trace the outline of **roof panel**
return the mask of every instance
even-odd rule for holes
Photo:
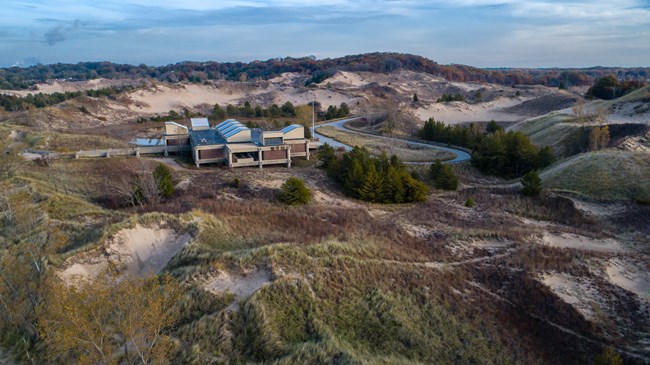
[[[192,128],[199,127],[209,127],[209,122],[207,118],[191,118],[191,124]]]

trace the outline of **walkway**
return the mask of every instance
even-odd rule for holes
[[[331,126],[349,133],[353,133],[391,140],[415,146],[436,149],[452,153],[456,156],[453,160],[445,161],[445,163],[458,163],[470,160],[471,158],[470,154],[464,151],[457,149],[418,142],[397,138],[377,135],[350,129],[345,126],[347,122],[361,118],[362,117],[355,117],[322,124],[315,127],[314,136],[318,138],[322,143],[326,143],[333,147],[337,148],[341,147],[351,151],[352,147],[318,133],[319,128],[327,126]],[[434,161],[428,162],[404,162],[407,164],[429,164]]]

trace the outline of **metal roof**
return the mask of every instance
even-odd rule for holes
[[[243,131],[249,130],[248,128],[244,127],[238,127],[236,128],[231,130],[227,132],[223,135],[226,139],[231,137]]]
[[[281,132],[285,134],[290,132],[298,128],[303,127],[302,125],[296,124],[292,124],[282,129]]]
[[[226,144],[226,140],[214,129],[206,129],[202,130],[190,131],[189,134],[192,145],[196,146],[215,145]]]

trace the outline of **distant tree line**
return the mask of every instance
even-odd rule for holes
[[[0,106],[9,111],[21,111],[33,108],[42,108],[48,106],[55,105],[68,100],[84,95],[91,97],[111,97],[115,95],[136,88],[132,86],[126,86],[124,87],[110,87],[92,90],[69,92],[56,92],[48,94],[43,93],[31,94],[24,96],[8,95],[0,94]]]
[[[287,100],[281,107],[274,103],[266,109],[257,104],[254,108],[248,100],[242,106],[236,106],[228,103],[224,109],[219,104],[215,104],[210,117],[216,120],[223,120],[229,118],[245,117],[250,118],[258,117],[256,118],[283,117],[292,118],[296,116],[296,110],[293,104]]]
[[[403,163],[394,155],[389,158],[384,152],[380,157],[374,157],[364,148],[356,147],[339,157],[331,146],[324,144],[319,153],[319,158],[328,174],[339,184],[346,195],[366,201],[377,203],[404,203],[424,201],[428,193],[428,186],[423,183],[409,173]]]
[[[614,76],[607,76],[596,81],[596,82],[588,91],[586,95],[587,97],[608,100],[614,99],[625,95],[646,85],[645,82],[636,80],[629,80],[621,82]]]
[[[325,120],[329,120],[338,118],[342,118],[349,115],[350,111],[348,106],[345,102],[341,103],[339,107],[338,107],[334,105],[330,105],[327,110],[325,116]]]
[[[324,81],[338,71],[362,71],[380,73],[390,72],[403,69],[443,77],[449,81],[466,82],[481,82],[508,85],[523,84],[527,85],[538,84],[557,87],[563,82],[566,87],[574,85],[591,85],[596,79],[613,74],[618,80],[645,80],[650,78],[650,68],[607,68],[599,67],[584,69],[484,69],[461,65],[441,65],[424,57],[409,54],[391,53],[369,53],[317,60],[313,57],[293,58],[275,58],[264,61],[240,62],[183,62],[164,66],[130,65],[105,62],[87,62],[72,64],[37,65],[25,68],[15,67],[0,69],[0,89],[27,89],[35,84],[45,82],[52,79],[64,79],[74,81],[80,81],[100,78],[115,79],[127,79],[148,78],[169,82],[185,81],[199,83],[211,80],[232,80],[236,81],[265,80],[278,76],[286,72],[302,73],[311,76],[306,82],[307,85]]]
[[[532,170],[544,168],[554,162],[554,151],[548,146],[541,148],[536,147],[525,133],[511,131],[505,132],[502,127],[493,121],[487,124],[486,132],[482,132],[474,123],[468,127],[460,125],[447,125],[443,122],[430,118],[419,132],[419,137],[426,140],[455,145],[472,149],[472,164],[483,173],[510,178],[520,176]]]

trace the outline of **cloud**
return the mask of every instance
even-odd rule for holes
[[[83,27],[87,25],[87,23],[82,21],[79,19],[75,19],[72,23],[68,25],[62,24],[56,26],[50,29],[44,33],[45,42],[51,46],[66,40],[65,34],[76,31]],[[46,22],[59,22],[54,19],[42,19],[39,21]]]
[[[44,33],[44,37],[46,42],[51,46],[55,45],[55,44],[66,40],[65,36],[64,35],[64,27],[60,25],[53,28]]]

